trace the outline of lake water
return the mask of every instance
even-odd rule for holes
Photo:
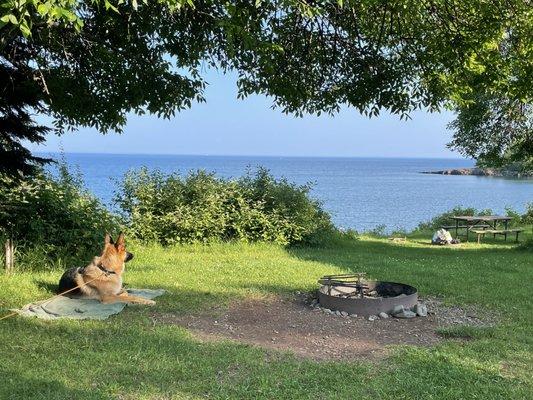
[[[70,165],[78,167],[84,177],[86,187],[110,207],[115,186],[112,178],[120,178],[127,170],[144,166],[166,172],[177,171],[184,174],[191,170],[203,169],[215,172],[221,177],[230,178],[242,176],[248,167],[265,166],[276,177],[283,176],[299,184],[313,182],[312,196],[322,201],[325,209],[330,212],[336,225],[340,227],[368,230],[384,224],[389,230],[400,228],[412,229],[419,223],[458,205],[485,209],[490,208],[496,213],[503,213],[507,206],[522,212],[527,202],[533,202],[533,180],[518,180],[498,178],[469,176],[450,176],[421,174],[420,171],[437,170],[473,166],[472,161],[457,159],[348,158],[253,157],[249,156],[198,156],[162,155],[66,154],[66,160]]]

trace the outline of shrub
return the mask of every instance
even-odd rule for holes
[[[35,176],[15,178],[0,174],[0,237],[12,236],[16,243],[18,264],[33,269],[41,269],[52,266],[65,266],[73,264],[86,263],[101,247],[103,238],[106,231],[112,232],[118,229],[118,220],[94,197],[85,190],[80,176],[71,174],[64,163],[59,165],[57,177],[43,171],[38,172]]]
[[[523,226],[530,226],[532,234],[533,234],[533,202],[526,204],[526,210],[524,214],[520,216],[520,224]],[[529,248],[529,249],[533,249],[533,239],[530,239]]]
[[[526,204],[526,210],[524,214],[520,216],[520,223],[526,225],[533,225],[533,202]]]
[[[204,171],[191,172],[185,178],[176,173],[167,176],[159,171],[150,172],[144,168],[137,171],[129,171],[121,182],[115,199],[127,223],[131,235],[143,241],[156,241],[163,244],[204,242],[223,240],[265,241],[283,244],[313,243],[323,231],[333,229],[328,214],[323,211],[319,202],[309,197],[310,185],[300,186],[290,183],[285,179],[275,180],[266,169],[261,168],[254,174],[248,172],[244,177],[237,180],[226,180]]]
[[[509,207],[505,208],[506,213],[505,211],[506,216],[510,217],[511,219],[508,223],[509,228],[510,227],[515,227],[521,224],[522,217],[518,212],[513,209]]]

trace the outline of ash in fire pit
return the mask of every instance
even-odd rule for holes
[[[418,301],[418,297],[416,288],[412,286],[400,283],[377,281],[370,281],[363,279],[364,273],[357,274],[333,275],[324,276],[318,281],[321,285],[318,295],[320,306],[335,311],[345,312],[349,314],[355,314],[364,316],[377,315],[384,313],[390,314],[402,307],[408,309],[416,305]]]

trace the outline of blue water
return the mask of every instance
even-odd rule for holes
[[[490,208],[496,213],[503,213],[507,206],[522,212],[527,202],[533,202],[533,180],[518,180],[486,177],[430,175],[420,173],[420,171],[437,170],[473,166],[472,161],[457,159],[348,158],[253,157],[249,156],[198,156],[163,155],[65,154],[69,165],[78,166],[83,175],[87,188],[111,208],[115,184],[111,178],[120,178],[127,170],[144,166],[166,172],[177,171],[185,175],[189,170],[205,169],[226,178],[238,177],[244,174],[247,167],[265,166],[277,177],[283,176],[299,184],[313,182],[312,196],[322,201],[325,209],[330,212],[336,225],[345,228],[353,228],[360,231],[371,229],[384,224],[389,230],[399,228],[412,229],[419,223],[458,205],[485,209]]]

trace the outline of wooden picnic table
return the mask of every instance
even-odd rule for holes
[[[487,225],[492,229],[497,230],[497,223],[503,223],[504,225],[505,231],[508,231],[508,226],[509,222],[512,218],[507,216],[489,215],[482,216],[453,216],[452,219],[455,220],[455,228],[456,236],[458,235],[458,231],[460,227],[466,229],[466,237],[468,242],[468,240],[470,230],[478,228],[486,229]],[[460,222],[464,224],[463,226],[460,226]],[[505,236],[505,240],[508,238]]]

